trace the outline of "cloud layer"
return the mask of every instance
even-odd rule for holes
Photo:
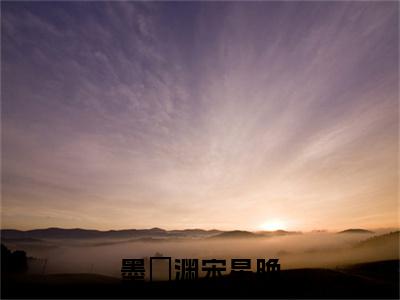
[[[303,229],[360,226],[398,226],[397,182],[398,160],[398,2],[342,2],[165,3],[137,2],[92,2],[46,3],[2,3],[2,227],[26,228],[55,226],[109,229],[159,226],[166,228],[205,227],[254,229],[271,219],[279,219],[289,228]]]

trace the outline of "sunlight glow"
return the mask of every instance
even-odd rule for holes
[[[270,220],[260,226],[261,229],[264,230],[271,231],[280,230],[284,230],[286,224],[282,220],[276,219],[272,219],[274,220]]]

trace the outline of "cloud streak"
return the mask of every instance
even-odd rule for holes
[[[290,227],[304,229],[350,226],[397,226],[398,78],[398,34],[397,3],[386,2],[318,3],[275,2],[235,3],[145,3],[120,2],[88,3],[4,3],[2,11],[2,95],[3,227],[31,228],[48,226],[106,228],[160,227],[171,228],[191,227],[255,229],[269,219],[282,219]]]

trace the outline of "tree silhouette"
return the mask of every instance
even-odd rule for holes
[[[24,251],[17,250],[13,252],[8,249],[5,245],[1,244],[1,269],[2,273],[5,272],[26,272],[28,268],[26,252]]]

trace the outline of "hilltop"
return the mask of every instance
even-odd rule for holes
[[[338,234],[355,233],[360,234],[358,233],[369,234],[373,234],[374,232],[369,230],[363,229],[348,229],[338,232]]]
[[[111,239],[109,238],[122,239],[145,238],[157,238],[180,237],[207,237],[218,234],[222,231],[216,230],[188,229],[180,230],[173,230],[169,231],[156,227],[149,229],[134,229],[112,230],[105,231],[85,229],[76,228],[72,229],[57,228],[37,229],[24,231],[12,229],[5,229],[1,230],[1,235],[2,239],[90,239],[97,238],[99,239],[104,238]]]
[[[230,231],[194,229],[172,230],[166,230],[156,227],[149,229],[135,229],[113,230],[103,231],[77,228],[73,229],[56,228],[38,229],[24,231],[12,229],[5,229],[1,230],[1,236],[2,240],[18,240],[22,241],[35,240],[35,241],[56,239],[116,239],[123,240],[146,239],[187,238],[242,238],[259,237],[276,236],[294,234],[298,234],[301,232],[293,232],[281,230],[273,231],[265,231],[255,232],[236,230]]]

